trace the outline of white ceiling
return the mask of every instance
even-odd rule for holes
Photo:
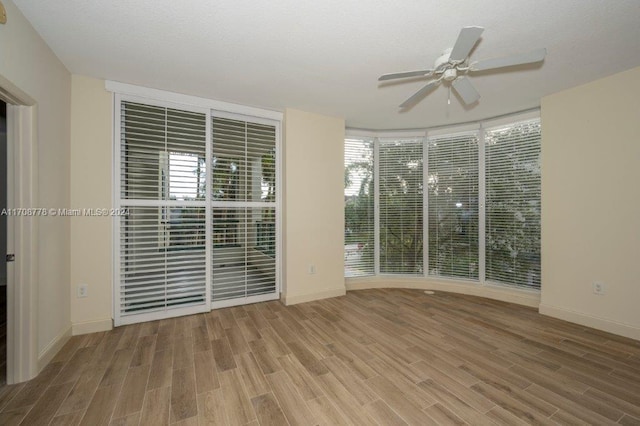
[[[71,72],[224,101],[278,110],[288,107],[345,118],[349,127],[377,129],[418,128],[477,120],[536,107],[543,96],[640,65],[640,0],[495,0],[487,1],[365,0],[145,0],[127,1],[105,0],[13,0]],[[426,83],[424,79],[379,86],[378,76],[385,73],[429,68],[446,47],[452,47],[462,26],[485,26],[483,37],[472,54],[472,59],[492,58],[547,47],[548,55],[542,66],[471,77],[482,97],[477,105],[466,109],[454,95],[448,108],[446,88],[439,88],[410,110],[402,113],[397,106]]]

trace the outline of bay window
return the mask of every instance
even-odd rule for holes
[[[500,123],[490,122],[425,132],[417,138],[415,132],[409,137],[398,131],[392,138],[389,131],[379,138],[374,132],[366,136],[350,137],[345,142],[345,277],[386,274],[458,279],[535,289],[540,288],[540,210],[541,189],[540,168],[541,132],[540,119],[536,118],[502,119]]]

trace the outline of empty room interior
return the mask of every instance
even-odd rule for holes
[[[0,0],[0,156],[2,160],[0,241],[7,260],[0,274],[0,425],[401,425],[640,424],[640,24],[640,2],[633,0],[356,1],[80,1]]]

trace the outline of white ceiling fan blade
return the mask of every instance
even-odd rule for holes
[[[468,78],[461,76],[452,81],[452,85],[454,89],[462,99],[466,105],[472,104],[481,98],[479,94]]]
[[[405,72],[386,74],[379,77],[378,81],[383,81],[402,78],[413,77],[417,77],[430,75],[434,70],[429,69],[427,70],[421,70]]]
[[[416,103],[440,83],[441,79],[439,79],[430,82],[413,95],[400,105],[400,108],[405,108],[413,105]]]
[[[479,61],[471,65],[471,71],[483,71],[518,65],[538,62],[543,60],[546,55],[546,48],[541,48],[525,53],[498,58]]]
[[[461,62],[466,59],[474,46],[478,41],[484,29],[483,27],[463,27],[451,52],[449,59],[451,61]]]

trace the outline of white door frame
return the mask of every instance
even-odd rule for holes
[[[29,380],[38,374],[38,353],[37,349],[38,335],[37,287],[38,277],[38,217],[26,215],[7,215],[7,253],[15,253],[15,261],[7,263],[7,383],[11,384]],[[7,103],[7,209],[24,209],[40,207],[38,203],[38,154],[36,124],[37,106],[31,98],[0,75],[0,98]]]

